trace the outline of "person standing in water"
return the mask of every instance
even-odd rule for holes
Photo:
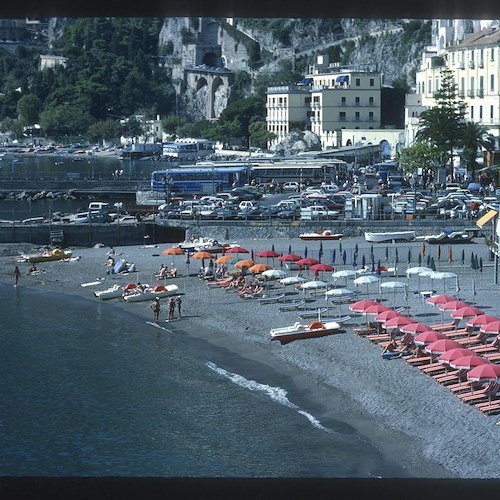
[[[15,286],[19,285],[18,284],[18,281],[21,274],[21,273],[18,266],[16,265],[14,270],[13,273],[15,281]]]
[[[160,300],[157,296],[151,305],[151,307],[153,311],[153,321],[158,324],[160,309]]]

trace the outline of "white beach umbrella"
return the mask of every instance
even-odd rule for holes
[[[329,296],[330,297],[338,298],[339,299],[343,297],[345,297],[354,296],[356,292],[352,290],[345,288],[334,288],[336,289],[327,290],[325,293],[325,300],[327,300]],[[339,316],[341,316],[342,301],[340,299],[339,301]]]
[[[270,269],[261,273],[262,276],[264,276],[269,279],[280,279],[284,278],[287,274],[285,271],[278,269]]]
[[[393,299],[395,303],[396,294],[396,290],[399,289],[405,289],[406,293],[407,283],[406,283],[399,281],[388,281],[380,284],[380,290],[385,289],[394,291],[393,292]],[[405,293],[405,299],[407,299],[407,294]]]
[[[333,273],[332,272],[332,276],[335,280],[339,278],[345,278],[345,283],[347,287],[347,279],[353,277],[357,275],[356,271],[348,269],[344,269],[344,270],[337,271]]]
[[[281,284],[286,285],[293,284],[302,283],[306,281],[305,278],[304,278],[300,276],[291,276],[281,279],[280,282]]]
[[[432,272],[429,277],[434,281],[435,280],[443,280],[443,293],[446,293],[446,281],[450,279],[455,279],[456,281],[456,288],[457,292],[459,290],[458,281],[458,276],[456,273],[448,272],[439,272],[435,271],[437,272]]]
[[[420,292],[420,279],[423,273],[429,272],[433,272],[434,271],[430,268],[422,266],[414,266],[416,267],[411,267],[406,270],[406,274],[408,279],[411,277],[416,276],[418,277],[418,289]]]
[[[312,281],[304,282],[301,286],[301,288],[305,290],[307,289],[311,289],[326,288],[328,285],[328,283],[320,280],[314,280]]]
[[[353,282],[356,286],[366,284],[367,288],[367,295],[369,290],[369,285],[373,283],[381,281],[380,280],[380,278],[374,275],[365,275],[357,278],[353,280]]]

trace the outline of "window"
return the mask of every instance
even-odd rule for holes
[[[346,105],[346,97],[344,96],[342,97],[341,98],[341,105],[344,106]]]
[[[431,93],[432,91],[432,81],[429,77],[428,82],[428,93]]]
[[[483,107],[481,104],[479,107],[479,120],[482,120],[483,116]]]
[[[494,61],[494,48],[491,48],[490,51],[490,61]]]
[[[495,81],[494,74],[491,74],[490,77],[490,92],[494,92],[495,86]]]
[[[369,121],[373,121],[374,119],[374,114],[373,112],[369,112]]]
[[[471,106],[470,109],[470,115],[472,121],[474,118],[474,106]]]
[[[360,85],[360,78],[356,78],[355,81],[355,86],[359,87]]]
[[[313,98],[313,102],[315,103],[319,103],[320,101],[320,100],[319,96],[314,96]]]
[[[452,52],[452,61],[451,59],[452,64],[455,64],[455,52]]]
[[[346,121],[346,112],[341,111],[340,113],[339,111],[339,121]]]
[[[369,97],[369,106],[373,106],[374,104],[374,97],[370,96],[372,97]]]
[[[494,107],[492,104],[490,107],[490,121],[493,121],[494,115]]]
[[[305,97],[305,104],[307,104],[311,103],[311,97],[309,96],[307,97]]]
[[[369,86],[372,87],[374,86],[374,79],[372,78],[370,78],[369,82]]]
[[[360,105],[360,97],[358,96],[356,97],[355,98],[355,105],[358,106]]]
[[[359,112],[355,112],[355,121],[360,121],[360,114]]]

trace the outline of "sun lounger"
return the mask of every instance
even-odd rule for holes
[[[431,324],[430,329],[441,332],[444,331],[450,331],[457,328],[455,327],[458,325],[459,321],[456,320],[456,321],[444,324],[440,324],[432,325]]]
[[[408,356],[410,357],[404,357],[405,360],[412,366],[416,366],[424,364],[428,364],[434,359],[432,356],[428,356],[414,357]]]
[[[285,297],[285,296],[284,292],[283,294],[271,296],[263,296],[256,299],[259,303],[263,305],[266,304],[270,304],[278,302],[284,301]]]
[[[287,304],[286,303],[280,306],[279,305],[279,310],[283,312],[288,311],[296,310],[303,307],[305,304],[305,300],[301,300]]]
[[[317,309],[313,309],[301,312],[299,315],[300,320],[301,319],[305,319],[316,318],[324,314],[328,314],[328,308],[315,308]]]
[[[461,370],[456,370],[456,371],[445,373],[438,376],[433,377],[438,383],[445,386],[449,386],[453,384],[457,384],[465,381],[466,374]]]
[[[500,402],[496,402],[478,408],[481,412],[488,415],[493,414],[499,413],[500,411]]]
[[[467,381],[461,382],[459,382],[455,384],[449,385],[447,387],[452,393],[457,394],[468,391],[470,393],[474,392],[478,390],[481,390],[481,385],[476,382]]]
[[[478,402],[483,399],[493,398],[500,390],[500,384],[495,381],[492,382],[488,383],[484,389],[476,391],[470,394],[463,393],[459,394],[456,394],[463,402],[470,403]]]
[[[424,373],[431,375],[436,374],[439,372],[445,372],[447,368],[445,365],[437,361],[433,362],[428,365],[423,365],[416,367],[421,371]]]
[[[500,360],[500,353],[496,352],[497,353],[492,353],[488,354],[488,353],[482,355],[486,358],[491,362],[495,363]]]

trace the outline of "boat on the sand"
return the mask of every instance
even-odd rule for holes
[[[427,243],[432,244],[444,243],[449,244],[459,244],[472,243],[473,235],[469,234],[464,231],[454,231],[450,232],[446,231],[442,231],[441,233],[433,235],[428,235],[420,237],[417,237],[417,240],[421,240]]]
[[[270,330],[271,340],[278,340],[281,342],[288,342],[294,340],[320,337],[336,333],[340,328],[340,323],[333,321],[324,322],[322,321],[314,320],[308,324],[305,324],[298,322],[290,326],[274,328]]]
[[[178,286],[174,284],[170,285],[160,285],[162,284],[151,287],[148,287],[144,289],[140,287],[130,293],[124,295],[123,297],[125,301],[130,302],[136,302],[140,301],[153,300],[158,297],[161,298],[179,295],[184,295],[184,293],[179,291]]]
[[[42,253],[26,254],[22,254],[21,257],[24,262],[35,263],[50,261],[54,261],[66,259],[70,258],[72,255],[72,251],[55,248],[56,249],[46,251]]]
[[[213,238],[207,238],[199,237],[201,238],[196,238],[190,241],[185,241],[178,244],[179,247],[186,252],[190,252],[191,253],[201,251],[206,251],[212,253],[219,253],[223,252],[224,248],[218,241]]]
[[[385,242],[408,241],[414,240],[416,236],[416,231],[393,231],[391,232],[365,232],[365,240],[368,242],[378,243]]]
[[[326,230],[321,233],[304,233],[299,235],[300,240],[309,240],[313,241],[318,240],[338,240],[342,238],[343,234],[341,233],[333,233],[329,230]]]

